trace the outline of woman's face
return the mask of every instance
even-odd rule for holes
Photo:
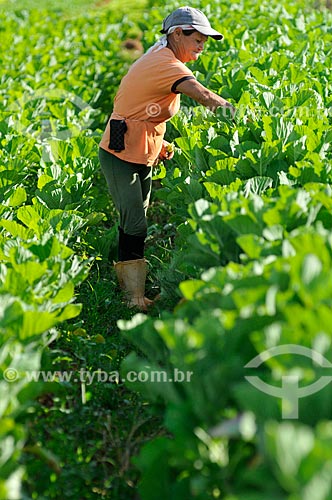
[[[197,60],[200,54],[204,48],[204,44],[208,37],[196,31],[189,36],[185,36],[181,29],[174,31],[174,48],[176,51],[176,56],[184,63],[191,61]]]

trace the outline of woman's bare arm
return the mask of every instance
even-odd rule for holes
[[[186,80],[178,84],[176,88],[177,91],[186,95],[192,98],[199,103],[210,109],[211,111],[215,111],[218,107],[222,107],[229,112],[231,117],[233,117],[236,110],[233,105],[218,95],[208,89],[201,84],[197,80],[192,79]]]

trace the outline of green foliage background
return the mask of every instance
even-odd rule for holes
[[[266,500],[330,500],[332,488],[331,384],[313,395],[300,399],[298,407],[257,390],[246,379],[252,372],[245,366],[259,353],[283,346],[305,347],[331,361],[332,244],[331,157],[331,14],[322,3],[231,1],[218,2],[194,1],[190,5],[201,8],[224,35],[222,44],[210,40],[200,60],[191,65],[199,81],[231,101],[239,109],[234,122],[220,113],[213,114],[183,97],[181,111],[168,126],[168,137],[178,148],[173,161],[156,169],[147,248],[150,271],[148,291],[162,296],[148,316],[129,311],[123,305],[109,262],[116,258],[116,216],[99,171],[98,143],[120,80],[134,60],[156,40],[163,17],[179,5],[174,2],[162,7],[153,1],[120,3],[54,2],[41,11],[30,1],[0,3],[1,37],[0,206],[0,499],[99,498]],[[328,374],[318,361],[290,353],[268,359],[254,373],[268,384],[281,387],[285,376],[297,377],[303,387]],[[165,371],[168,381],[146,383],[63,381],[59,375],[51,382],[29,381],[27,374],[37,370],[105,372]],[[192,373],[190,382],[173,380],[174,370]],[[127,39],[135,40],[134,49],[128,48]]]

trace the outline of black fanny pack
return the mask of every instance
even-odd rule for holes
[[[110,119],[110,141],[108,147],[116,152],[119,152],[125,149],[124,138],[125,133],[127,130],[127,125],[125,120],[118,120]]]

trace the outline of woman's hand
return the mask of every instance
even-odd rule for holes
[[[169,160],[173,158],[174,154],[174,145],[164,140],[163,141],[163,142],[161,150],[159,154],[159,160]]]

